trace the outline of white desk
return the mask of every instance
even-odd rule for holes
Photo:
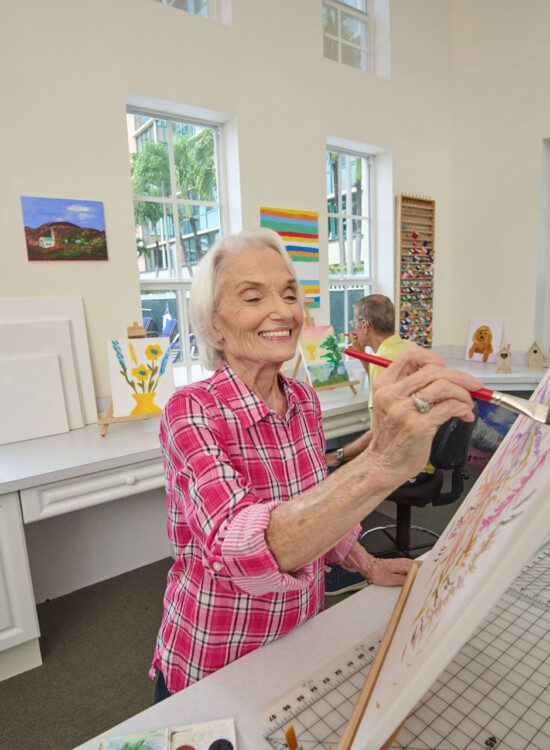
[[[385,628],[398,595],[399,590],[371,586],[335,605],[279,640],[260,648],[166,700],[138,714],[105,733],[101,737],[233,717],[236,723],[238,750],[258,750],[269,747],[263,738],[261,717],[275,699],[283,696],[303,678],[314,673],[335,655],[377,631]],[[98,737],[79,746],[78,750],[97,750],[100,741]]]
[[[369,651],[382,636],[398,591],[371,586],[331,608],[275,643],[263,647],[192,686],[100,735],[110,736],[231,717],[235,718],[239,750],[282,747],[283,728],[294,719],[299,742],[303,737],[304,747],[318,748],[328,736],[334,745],[353,709],[369,668]],[[498,748],[505,750],[546,749],[550,746],[550,697],[548,663],[550,655],[550,564],[547,545],[530,560],[474,632],[464,631],[469,640],[451,661],[424,695],[411,696],[411,704],[419,699],[391,748]],[[80,746],[79,750],[97,750],[99,737]],[[264,739],[266,717],[273,714],[269,742]],[[367,659],[362,663],[355,659],[359,642]],[[373,750],[373,742],[361,745],[367,750]],[[414,690],[414,678],[408,689]]]

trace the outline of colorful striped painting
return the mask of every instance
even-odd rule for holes
[[[309,308],[320,308],[318,227],[318,212],[274,208],[270,207],[260,207],[260,226],[274,230],[280,235],[293,262]]]

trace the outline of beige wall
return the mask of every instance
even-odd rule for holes
[[[1,189],[2,262],[0,296],[82,295],[85,304],[97,397],[109,395],[105,340],[124,333],[126,324],[140,315],[125,117],[127,97],[148,97],[227,113],[238,138],[241,202],[231,228],[248,227],[257,226],[260,204],[317,210],[324,216],[324,148],[331,135],[391,151],[394,194],[411,191],[437,199],[435,343],[464,343],[469,314],[502,314],[514,347],[528,346],[532,337],[541,141],[549,122],[550,99],[544,100],[542,83],[549,54],[542,37],[550,19],[550,3],[530,1],[528,12],[507,1],[392,0],[391,5],[391,79],[379,78],[323,59],[319,0],[233,0],[233,26],[212,23],[147,0],[3,0],[1,35]],[[106,263],[31,263],[27,262],[19,199],[22,194],[104,201],[109,257]],[[328,318],[328,291],[325,282],[320,323]],[[326,228],[321,220],[321,248],[326,242]],[[506,270],[495,270],[501,252]],[[519,280],[522,300],[520,319],[517,302]],[[383,251],[393,253],[390,241]],[[525,37],[515,32],[518,23]]]
[[[540,228],[543,139],[550,137],[550,88],[548,74],[550,67],[550,3],[546,0],[531,0],[522,3],[515,0],[454,0],[452,8],[453,50],[453,140],[452,191],[454,208],[451,231],[453,248],[451,268],[449,341],[459,343],[470,315],[497,315],[505,318],[504,338],[515,348],[527,349],[532,343],[536,324],[535,301]],[[550,315],[549,299],[538,315]],[[548,348],[549,339],[539,342]]]

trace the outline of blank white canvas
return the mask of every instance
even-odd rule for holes
[[[550,535],[550,426],[519,416],[440,538],[420,567],[353,745],[353,750],[378,749],[405,718],[481,622],[524,566]],[[550,405],[550,372],[545,375],[531,400]]]
[[[51,297],[29,298],[16,297],[18,298],[0,298],[0,322],[6,322],[62,319],[71,321],[71,333],[82,402],[86,424],[97,423],[97,412],[86,326],[83,301],[81,297],[63,297],[57,298]]]
[[[54,353],[13,358],[7,357],[0,358],[0,444],[3,444],[68,432],[69,428],[65,405],[59,357]]]
[[[61,374],[67,410],[67,415],[70,429],[77,429],[85,426],[84,418],[70,330],[70,322],[66,320],[0,323],[0,338],[2,355],[13,357],[40,354],[57,354],[60,360]]]

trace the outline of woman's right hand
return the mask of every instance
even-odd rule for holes
[[[473,402],[469,392],[484,386],[481,381],[466,373],[447,368],[440,357],[432,352],[417,346],[411,346],[384,372],[378,375],[374,383],[374,395],[372,425],[373,437],[370,447],[364,455],[384,466],[398,486],[420,472],[428,461],[434,436],[439,426],[453,416],[469,421],[474,421]],[[410,396],[414,394],[430,404],[431,408],[425,412],[419,412]]]

